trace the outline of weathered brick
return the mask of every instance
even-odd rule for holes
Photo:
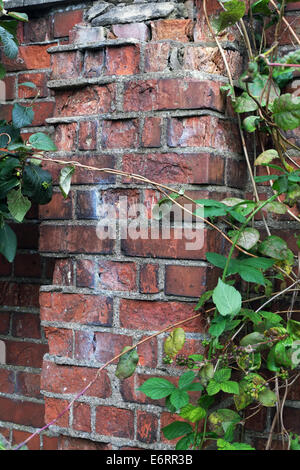
[[[98,272],[99,280],[98,285],[100,289],[104,289],[122,291],[132,291],[136,290],[136,266],[134,263],[130,263],[114,261],[99,261],[98,268]]]
[[[71,197],[64,198],[61,192],[54,192],[51,200],[48,204],[39,206],[39,217],[42,219],[68,219],[72,218],[72,208],[73,202]]]
[[[64,91],[57,93],[56,98],[56,103],[55,114],[58,116],[68,116],[93,115],[108,112],[114,110],[114,100],[115,90],[112,84],[100,86],[91,86],[78,89],[80,90]]]
[[[99,361],[102,363],[112,360],[116,356],[121,353],[125,346],[131,346],[132,342],[131,338],[120,334],[94,332],[79,331],[75,333],[75,359],[82,360]]]
[[[20,283],[10,282],[11,283],[0,282],[0,299],[2,305],[10,306],[27,307],[38,307],[39,303],[39,284]]]
[[[106,50],[103,49],[99,50],[89,50],[85,52],[84,61],[84,76],[89,77],[96,77],[100,76],[104,73],[105,67],[105,51]]]
[[[18,74],[18,98],[34,98],[37,94],[41,98],[48,96],[47,81],[47,77],[45,73],[32,73],[28,74]],[[26,82],[30,82],[34,84],[36,88],[30,88],[26,86],[21,86],[21,84]]]
[[[58,150],[66,151],[72,151],[76,149],[77,131],[77,123],[69,123],[67,124],[59,124],[56,128],[54,139],[55,144]],[[54,166],[52,164],[51,168]]]
[[[44,354],[48,352],[48,346],[44,344],[39,344],[28,341],[6,341],[6,360],[7,364],[15,365],[20,366],[41,368]]]
[[[27,313],[17,313],[17,312],[13,314],[12,321],[12,333],[14,337],[29,338],[41,339],[40,322],[39,315]]]
[[[69,286],[74,284],[73,262],[72,259],[71,259],[65,258],[67,259],[59,259],[55,261],[55,262],[52,281],[54,285],[60,285]]]
[[[54,38],[63,37],[68,36],[71,30],[74,26],[82,21],[83,15],[83,11],[78,9],[79,10],[74,10],[62,12],[59,12],[54,15],[53,22],[54,28],[53,32]]]
[[[21,254],[17,253],[14,262],[14,273],[16,277],[23,277],[21,276],[33,278],[35,277],[39,279],[42,275],[42,262],[41,258],[38,253],[23,253]]]
[[[102,144],[103,148],[137,148],[139,143],[138,136],[139,127],[137,119],[131,120],[108,120],[103,122],[102,137]]]
[[[48,342],[49,348],[49,354],[59,356],[72,357],[73,353],[73,334],[72,330],[65,329],[61,328],[48,327],[44,327],[46,337]]]
[[[283,21],[279,30],[278,36],[278,40],[280,45],[286,45],[293,44],[294,38],[287,26]],[[296,16],[295,14],[285,15],[286,22],[287,21],[297,35],[299,35],[300,31],[300,16]],[[274,35],[276,26],[274,25],[266,30],[266,36],[267,44],[270,45],[274,42]]]
[[[14,100],[16,96],[16,76],[14,75],[6,75],[3,80],[3,81],[5,84],[5,96],[1,96],[1,100],[5,101],[10,100]],[[1,89],[1,95],[2,93],[2,87]]]
[[[17,372],[16,377],[16,393],[20,394],[20,395],[32,397],[41,399],[42,397],[40,390],[40,372],[35,373],[29,372]]]
[[[60,366],[48,361],[46,361],[43,368],[41,380],[41,385],[42,389],[52,393],[65,394],[63,393],[77,394],[96,378],[97,369],[85,367],[67,366]],[[108,398],[111,394],[111,387],[109,378],[106,371],[102,371],[101,374],[90,387],[86,390],[85,395],[90,396],[94,396],[100,398]]]
[[[12,370],[8,370],[2,369],[0,367],[0,392],[10,394],[15,393],[15,378],[14,373]]]
[[[0,332],[0,334],[8,334],[8,333],[10,329],[10,314],[5,312],[1,312]]]
[[[146,45],[144,51],[145,62],[144,66],[144,70],[146,73],[153,72],[160,72],[164,71],[168,68],[169,62],[169,58],[171,47],[170,49],[170,44],[166,42],[162,42],[154,43],[151,42]]]
[[[176,118],[171,118],[168,123],[168,145],[171,147],[211,147],[223,151],[241,152],[241,147],[238,128],[235,124],[230,121],[223,120],[213,116],[200,116],[198,117]]]
[[[75,403],[73,407],[73,428],[79,431],[87,432],[91,432],[91,410],[89,405],[88,404],[80,403]]]
[[[147,25],[143,23],[132,23],[128,24],[118,24],[112,25],[112,31],[115,37],[118,38],[125,38],[123,39],[132,38],[141,41],[147,41],[150,37],[150,33],[149,29]]]
[[[98,196],[96,191],[82,191],[78,190],[76,194],[76,215],[78,219],[98,219]]]
[[[34,118],[31,124],[31,126],[40,126],[45,125],[45,123],[46,119],[50,118],[53,116],[55,104],[53,101],[36,101],[34,107]]]
[[[83,324],[87,324],[107,326],[111,326],[112,322],[112,299],[98,295],[72,294],[54,293],[56,292],[48,293],[45,292],[40,294],[41,314],[41,319],[44,321],[54,321],[73,322]]]
[[[149,444],[155,442],[157,433],[158,425],[158,421],[157,417],[153,414],[143,411],[137,410],[137,439],[141,442]]]
[[[147,154],[147,159],[145,156],[137,154],[128,154],[123,157],[123,171],[130,173],[135,173],[155,181],[162,183],[206,184],[223,184],[224,180],[224,162],[223,157],[202,152],[200,153],[187,154],[167,153]],[[129,178],[124,178],[124,182],[130,182]]]
[[[69,450],[86,450],[84,451],[96,450],[100,451],[107,450],[111,450],[112,447],[111,444],[98,442],[94,442],[87,439],[66,437],[61,436],[59,436],[58,450],[68,451]]]
[[[96,271],[95,264],[94,260],[85,259],[81,259],[76,261],[76,285],[79,287],[89,287],[91,288],[95,286],[95,273]]]
[[[227,76],[226,68],[222,57],[217,47],[188,46],[184,49],[183,60],[183,68],[187,70],[197,70],[202,72]],[[243,57],[238,51],[234,51],[228,50],[229,51],[224,51],[230,70],[234,79],[236,79],[241,75],[243,68]]]
[[[192,39],[193,27],[193,21],[190,19],[165,19],[151,22],[152,40],[158,40],[169,39],[182,42],[188,42]]]
[[[33,45],[19,45],[19,51],[18,56],[15,60],[9,59],[5,56],[1,56],[1,61],[5,67],[7,71],[16,71],[38,69],[45,69],[50,68],[50,55],[47,51],[49,44],[45,44]]]
[[[214,81],[186,78],[185,80],[172,78],[167,79],[131,81],[125,85],[124,98],[124,111],[138,111],[143,110],[145,111],[171,109],[200,109],[207,108],[222,111],[224,106],[224,102],[220,90],[220,85]]]
[[[17,445],[26,440],[31,434],[31,433],[18,430],[14,429],[13,432],[13,438],[12,443],[13,445]],[[29,451],[33,451],[40,450],[40,440],[38,435],[33,437],[33,438],[29,440],[26,446],[27,447]]]
[[[140,51],[139,46],[135,45],[127,45],[129,46],[110,47],[106,49],[106,73],[109,75],[133,75],[139,73],[140,55]]]
[[[83,65],[83,61],[81,52],[77,51],[66,51],[62,52],[58,52],[51,54],[51,78],[54,79],[72,78],[76,78],[81,75]]]
[[[1,421],[6,421],[28,426],[39,427],[43,426],[44,422],[43,416],[44,414],[44,405],[40,403],[35,403],[23,400],[14,400],[2,397],[0,397],[0,417]]]
[[[97,237],[96,226],[64,226],[60,225],[56,226],[52,225],[43,225],[40,229],[40,252],[49,252],[51,251],[67,253],[105,253],[107,254],[112,252],[114,245],[114,240],[108,238],[103,240]]]
[[[158,351],[157,338],[153,338],[149,340],[147,336],[141,338],[141,340],[147,339],[148,340],[137,347],[137,351],[139,356],[139,365],[146,367],[154,368],[157,366],[158,356]]]
[[[69,419],[69,415],[70,411],[66,410],[69,404],[67,400],[63,400],[54,398],[45,397],[45,422],[47,423],[51,422],[55,419],[55,426],[68,427]],[[57,419],[60,414],[63,415],[58,419]]]
[[[141,293],[150,294],[158,293],[159,291],[159,279],[158,275],[159,265],[157,264],[143,264],[140,269],[140,274],[139,285],[140,291]]]
[[[202,293],[216,286],[217,276],[213,270],[202,266],[189,266],[171,265],[167,265],[165,273],[165,293],[168,295],[172,295],[192,297],[199,297]]]
[[[120,437],[129,439],[133,439],[134,435],[134,415],[133,411],[110,406],[100,406],[96,408],[96,431],[98,434],[116,437]]]
[[[195,315],[194,304],[176,302],[146,301],[121,299],[120,304],[120,323],[122,327],[133,329],[153,331],[158,331],[175,323],[186,319]],[[199,317],[187,323],[184,328],[188,331],[195,331],[195,329],[199,332],[203,331],[204,323],[204,318]]]
[[[143,147],[160,147],[161,145],[162,122],[162,119],[158,117],[147,117],[144,122],[141,141]]]
[[[82,150],[95,150],[97,147],[97,136],[98,122],[96,121],[84,121],[79,123],[79,149]]]
[[[41,42],[48,41],[52,39],[51,28],[51,20],[52,20],[51,16],[47,15],[48,16],[44,16],[37,18],[30,18],[30,21],[24,23],[23,27],[24,39],[23,37],[24,42],[29,44],[37,42]]]

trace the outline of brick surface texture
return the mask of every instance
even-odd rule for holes
[[[6,344],[6,364],[0,364],[0,432],[13,444],[23,441],[38,427],[55,418],[94,377],[99,367],[121,352],[123,348],[193,314],[196,300],[205,290],[214,286],[219,273],[205,262],[206,251],[226,252],[228,247],[218,233],[205,227],[201,247],[187,250],[188,237],[179,240],[175,219],[167,240],[160,231],[156,239],[148,238],[152,204],[161,197],[147,182],[79,168],[75,173],[69,198],[64,200],[58,189],[59,166],[46,166],[52,172],[55,185],[53,199],[48,205],[32,209],[24,225],[15,227],[18,237],[18,252],[14,264],[0,260],[0,287],[1,303],[0,340]],[[18,28],[20,47],[17,61],[1,58],[8,71],[5,81],[7,89],[7,103],[1,107],[1,118],[10,119],[12,105],[17,100],[28,102],[33,96],[33,90],[20,85],[26,81],[34,82],[39,92],[33,126],[23,130],[26,137],[37,128],[52,135],[58,148],[55,157],[101,168],[119,169],[175,187],[183,187],[191,197],[221,199],[230,195],[243,197],[248,180],[236,123],[220,90],[226,79],[224,65],[205,24],[201,0],[172,2],[176,9],[169,16],[91,27],[86,10],[77,2],[28,11],[30,21]],[[161,353],[165,336],[160,336],[138,347],[140,359],[136,374],[121,382],[114,376],[116,361],[103,371],[93,386],[48,430],[30,441],[29,448],[33,450],[90,450],[163,448],[172,449],[172,444],[164,439],[159,430],[172,421],[172,416],[163,406],[163,400],[151,401],[136,389],[150,376],[168,376]],[[144,237],[123,239],[118,229],[114,238],[101,240],[97,234],[97,223],[107,216],[100,208],[112,203],[118,217],[122,214],[124,197],[128,207],[141,202],[146,209],[142,216],[145,226]],[[221,39],[227,42],[226,53],[234,79],[240,75],[245,59],[238,45],[238,33],[234,29]],[[186,324],[187,339],[183,353],[202,353],[201,338],[207,326],[205,317]],[[261,416],[251,429],[263,441],[266,416]],[[288,19],[298,31],[300,23],[297,10],[290,8]],[[171,381],[177,382],[182,370],[172,365]],[[209,15],[218,12],[218,1],[208,1]],[[280,35],[281,45],[289,43],[289,32],[285,29]],[[286,412],[287,423],[295,420],[292,405]],[[300,400],[299,388],[289,400]],[[128,212],[128,222],[134,216]]]

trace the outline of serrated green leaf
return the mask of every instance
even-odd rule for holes
[[[284,214],[286,213],[288,209],[286,205],[278,201],[273,201],[265,206],[264,209],[269,212],[277,214]]]
[[[215,381],[213,380],[211,380],[207,386],[207,394],[210,396],[212,396],[218,393],[221,389],[221,385]]]
[[[272,235],[268,237],[259,245],[258,249],[261,254],[279,260],[285,260],[287,256],[288,252],[288,250],[287,243],[281,238],[275,235]]]
[[[33,107],[29,107],[23,106],[17,103],[16,102],[13,106],[12,113],[12,117],[13,125],[18,128],[20,128],[30,126],[34,118],[34,112],[32,108]]]
[[[274,101],[273,106],[273,118],[275,122],[281,129],[285,131],[294,129],[300,126],[300,97],[296,97],[288,93],[280,96]]]
[[[241,308],[242,302],[241,294],[232,286],[226,284],[219,278],[217,287],[214,290],[213,296],[213,300],[218,310],[221,315],[226,316],[230,315],[231,316],[235,315],[239,312]]]
[[[221,12],[218,19],[217,26],[218,32],[222,31],[228,27],[233,25],[236,23],[244,16],[246,8],[244,1],[234,0],[228,0],[224,5],[225,11]]]
[[[49,136],[41,132],[37,132],[39,133],[32,134],[29,138],[28,140],[32,147],[39,150],[48,151],[56,151],[57,147]]]
[[[184,389],[190,385],[194,380],[196,376],[194,372],[190,371],[189,371],[185,373],[179,378],[178,386],[180,389]]]
[[[0,40],[3,45],[3,51],[6,56],[10,59],[14,59],[17,57],[18,53],[18,46],[15,39],[14,35],[3,26],[0,26]]]
[[[254,247],[259,240],[260,238],[260,234],[258,230],[254,228],[250,227],[247,227],[239,234],[237,242],[238,245],[246,250],[249,250]],[[235,240],[238,233],[237,231],[234,231],[229,234],[230,238]]]
[[[189,397],[188,393],[184,390],[180,389],[176,389],[171,393],[170,397],[170,401],[173,406],[177,409],[179,409],[185,406],[189,403]]]
[[[203,419],[206,415],[206,411],[204,408],[200,407],[196,407],[190,412],[189,417],[189,421],[193,423],[194,423]]]
[[[213,378],[215,382],[221,383],[225,382],[229,380],[231,376],[231,369],[227,368],[223,368],[216,371]]]
[[[19,189],[12,189],[7,195],[7,200],[8,208],[12,216],[16,221],[21,222],[22,222],[25,216],[29,210],[31,206],[31,203],[27,197],[22,194],[21,188],[17,188]]]
[[[237,382],[231,381],[226,381],[221,384],[221,390],[226,393],[230,393],[238,395],[239,393],[239,385]]]
[[[187,450],[190,448],[194,441],[194,435],[193,433],[189,433],[181,439],[176,443],[175,450]]]
[[[163,433],[165,438],[169,440],[172,440],[179,437],[192,432],[193,430],[190,424],[185,422],[180,421],[176,421],[164,427],[162,430]]]
[[[150,378],[143,383],[141,387],[137,389],[142,392],[147,396],[153,399],[159,399],[164,398],[171,394],[176,388],[175,387],[172,383],[165,379],[161,378]]]

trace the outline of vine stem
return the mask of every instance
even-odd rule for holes
[[[282,20],[285,24],[294,38],[298,44],[299,46],[300,44],[300,40],[298,36],[288,22],[284,16],[282,19]],[[274,0],[270,0],[270,2],[277,12],[279,15],[280,13],[280,11],[277,6]]]

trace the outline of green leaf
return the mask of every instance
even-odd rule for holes
[[[164,427],[162,430],[163,433],[165,438],[169,440],[172,440],[179,437],[192,432],[193,430],[190,424],[185,422],[177,421],[174,422]]]
[[[181,439],[176,443],[175,450],[187,450],[190,448],[194,441],[194,435],[193,433],[189,433]]]
[[[14,35],[5,28],[6,27],[0,26],[0,40],[3,45],[3,51],[6,56],[10,59],[14,59],[17,57],[18,53],[18,46],[15,39]]]
[[[267,16],[268,16],[271,14],[271,10],[269,8],[269,0],[257,0],[251,5],[251,9],[253,14],[261,14]]]
[[[287,243],[281,238],[275,235],[272,235],[268,237],[259,245],[258,250],[261,254],[279,260],[284,260],[286,259],[288,254],[288,250]]]
[[[169,335],[164,344],[164,350],[165,354],[166,354],[172,358],[173,357],[177,355],[178,353],[183,347],[185,343],[185,333],[183,329],[181,328],[175,328]]]
[[[225,382],[229,380],[231,376],[231,369],[227,368],[223,368],[216,371],[213,378],[216,382],[221,383]]]
[[[248,95],[248,93],[244,91],[240,96],[236,98],[235,102],[233,104],[234,111],[237,113],[244,113],[256,111],[258,108],[258,106],[254,100]]]
[[[29,138],[28,140],[31,145],[36,149],[46,151],[54,151],[58,150],[51,138],[47,135],[41,132],[37,132],[39,133],[32,134]]]
[[[210,326],[209,330],[209,334],[217,338],[224,332],[226,325],[226,319],[223,317],[220,316],[216,318],[218,319],[213,319]]]
[[[256,159],[254,164],[257,166],[258,165],[266,164],[269,163],[275,159],[278,159],[279,157],[279,156],[278,152],[274,149],[270,149],[261,153]]]
[[[260,238],[260,234],[258,230],[254,228],[248,227],[243,230],[240,234],[237,241],[237,244],[241,247],[247,250],[249,250],[254,247],[259,240]],[[238,231],[231,231],[229,237],[233,240],[235,240],[237,235],[238,235]]]
[[[252,258],[245,258],[240,261],[244,266],[250,266],[255,268],[258,269],[266,270],[272,267],[275,261],[268,258],[260,257],[255,258],[251,257]]]
[[[267,175],[255,176],[255,182],[259,183],[269,181],[275,181],[280,177],[277,175],[271,174],[273,175]]]
[[[122,356],[120,357],[116,370],[115,374],[120,380],[125,379],[131,376],[132,376],[136,369],[136,367],[139,361],[139,357],[137,352],[136,349],[134,349],[129,351]],[[124,348],[122,352],[123,352],[130,348],[129,346],[128,346]]]
[[[284,214],[286,213],[288,209],[286,205],[282,203],[277,201],[273,201],[265,206],[264,209],[268,211],[269,212],[277,214]]]
[[[206,411],[204,408],[200,407],[195,407],[190,413],[188,418],[190,422],[194,423],[203,419],[206,415]]]
[[[244,129],[248,132],[250,133],[255,132],[257,128],[260,121],[260,118],[257,116],[248,116],[248,117],[244,119],[243,124]]]
[[[266,342],[266,339],[264,335],[260,333],[255,331],[245,336],[241,339],[240,344],[243,347],[251,346],[253,350],[257,351],[268,348],[266,344],[260,344]]]
[[[181,389],[186,389],[194,380],[196,376],[195,376],[194,372],[190,371],[189,371],[185,373],[179,378],[178,387]]]
[[[67,198],[70,190],[72,176],[75,170],[75,166],[67,166],[63,168],[62,167],[60,174],[59,182],[59,186],[64,197],[65,198]]]
[[[195,311],[199,310],[205,303],[206,302],[212,297],[213,291],[214,290],[209,290],[211,291],[207,291],[201,295],[195,308]]]
[[[217,24],[218,28],[217,29],[219,33],[228,27],[233,25],[236,23],[244,16],[246,8],[244,1],[234,0],[230,0],[223,4],[225,11],[221,12],[219,16]]]
[[[201,368],[199,374],[201,384],[202,384],[205,386],[207,386],[208,382],[213,378],[214,374],[214,368],[213,364],[209,363],[208,363]]]
[[[16,252],[17,246],[17,239],[15,234],[8,224],[4,224],[0,229],[0,252],[10,263],[14,260]]]
[[[276,405],[277,399],[276,394],[272,391],[270,389],[266,388],[266,389],[259,393],[258,397],[258,401],[264,406],[269,407],[273,407]]]
[[[28,15],[26,13],[16,12],[8,12],[7,15],[20,21],[28,22]]]
[[[13,218],[19,222],[22,222],[26,214],[29,210],[31,206],[31,203],[27,197],[23,196],[20,186],[19,188],[15,190],[13,189],[9,192],[7,196],[7,200],[8,208]]]
[[[47,171],[36,165],[27,164],[23,172],[22,187],[22,193],[30,198],[34,202],[41,204],[47,204],[51,200],[53,191],[52,182],[52,178],[51,174]]]
[[[17,85],[19,86],[23,86],[35,89],[36,87],[36,85],[32,82],[23,82]]]
[[[287,330],[288,332],[293,338],[300,339],[300,322],[297,321],[292,319],[289,319],[287,323]]]
[[[238,271],[242,279],[246,282],[250,282],[255,283],[261,285],[265,285],[265,279],[263,275],[258,269],[248,266],[244,266],[241,264]]]
[[[143,383],[141,387],[137,389],[142,392],[147,396],[153,399],[159,399],[164,398],[171,394],[176,388],[172,383],[165,379],[161,378],[150,378]]]
[[[219,278],[217,287],[214,290],[213,296],[213,300],[218,310],[221,315],[226,316],[231,315],[231,316],[235,315],[239,312],[241,308],[242,302],[241,294],[233,287],[226,284]]]
[[[229,393],[238,395],[239,393],[239,385],[237,382],[231,381],[227,381],[221,384],[221,390],[226,393]]]
[[[233,451],[236,450],[256,450],[248,444],[244,443],[234,442],[235,443],[230,443],[223,439],[218,439],[217,442],[217,446],[218,450],[226,451],[227,450]]]
[[[30,126],[34,118],[34,113],[32,107],[29,107],[23,106],[17,103],[15,103],[13,107],[12,113],[12,117],[13,125],[18,128],[27,127],[25,126]]]
[[[170,401],[172,405],[176,408],[176,410],[181,408],[188,404],[189,402],[189,397],[188,393],[184,390],[179,389],[175,389],[171,394],[170,397]]]
[[[281,368],[276,362],[275,355],[275,347],[273,347],[270,351],[267,358],[267,366],[268,370],[275,372],[279,372]]]
[[[2,79],[4,78],[6,74],[6,70],[4,66],[1,64],[0,65],[0,80],[4,80]]]
[[[300,126],[300,97],[296,97],[288,93],[280,96],[274,101],[273,108],[273,118],[276,124],[283,130],[292,130]]]
[[[300,440],[298,435],[296,435],[290,434],[290,450],[300,450]]]
[[[212,396],[218,393],[221,389],[221,384],[220,384],[213,380],[211,380],[208,385],[207,388],[207,394],[210,396]]]

